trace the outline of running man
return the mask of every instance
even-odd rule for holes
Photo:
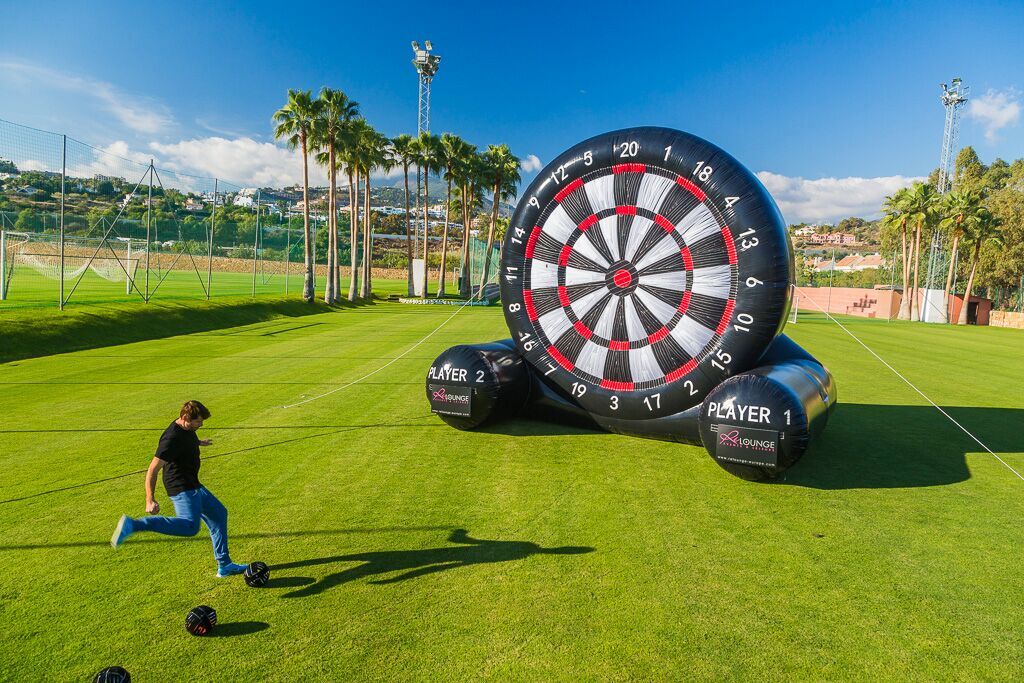
[[[206,523],[212,540],[214,556],[218,564],[217,577],[223,577],[242,573],[246,566],[231,562],[228,550],[227,527],[227,510],[213,494],[200,483],[198,476],[200,465],[200,446],[212,445],[212,439],[200,440],[195,433],[210,416],[209,410],[199,401],[187,401],[181,408],[179,418],[170,424],[160,438],[156,454],[149,466],[145,480],[146,512],[153,516],[134,518],[122,514],[111,539],[111,545],[117,549],[132,533],[148,531],[174,536],[195,536],[200,528],[200,520]],[[156,478],[162,469],[165,489],[175,508],[176,517],[158,516],[160,506],[155,497]]]

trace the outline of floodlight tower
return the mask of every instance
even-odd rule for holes
[[[423,50],[417,41],[410,42],[415,56],[412,63],[419,76],[418,119],[417,135],[425,132],[429,133],[430,86],[433,78],[436,74],[441,57],[432,53],[431,41],[425,40]]]
[[[961,78],[954,78],[949,85],[941,84],[942,91],[941,100],[945,109],[945,120],[937,190],[940,195],[951,190],[954,178],[960,110],[968,99],[969,87],[963,84]],[[926,274],[923,300],[920,304],[921,320],[927,322],[946,323],[949,319],[950,301],[943,300],[944,278],[948,271],[949,259],[956,259],[956,254],[947,254],[945,250],[945,238],[941,231],[936,230],[932,236]]]
[[[941,98],[945,111],[945,120],[937,190],[941,194],[947,192],[952,186],[959,122],[959,110],[968,101],[969,87],[964,85],[961,78],[954,78],[948,87],[946,83],[941,84],[942,92]]]

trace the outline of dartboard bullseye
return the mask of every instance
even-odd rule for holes
[[[575,146],[549,164],[526,190],[512,219],[503,250],[501,281],[506,318],[520,352],[545,380],[561,388],[593,414],[629,419],[653,418],[676,413],[700,402],[712,388],[734,372],[751,366],[780,328],[788,308],[791,262],[784,224],[772,200],[756,178],[727,153],[700,138],[668,129],[635,128],[599,136]]]

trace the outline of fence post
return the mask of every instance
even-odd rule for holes
[[[59,247],[60,255],[59,309],[63,311],[64,305],[65,246],[65,223],[64,219],[65,209],[66,179],[66,146],[67,136],[62,134],[62,161],[61,184],[60,223],[60,243]]]
[[[0,301],[6,300],[7,281],[6,276],[6,233],[3,229],[2,225],[0,225]]]
[[[212,261],[214,238],[215,224],[216,206],[218,190],[218,179],[215,178],[215,188],[213,198],[213,206],[211,216],[211,225],[208,248],[208,270],[207,299],[209,300],[211,295],[212,285]]]
[[[836,261],[835,260],[835,248],[833,248],[832,255],[829,282],[828,299],[827,297],[826,313],[831,314],[830,306],[832,287],[833,277],[835,270]]]
[[[252,295],[255,299],[256,294],[257,280],[257,258],[260,233],[260,208],[261,190],[257,189],[256,214],[256,224],[254,242],[253,270]]]
[[[152,198],[154,171],[154,161],[151,159],[149,176],[150,175],[148,192],[147,213],[147,227],[146,231],[147,239],[147,249],[145,291],[145,302],[148,303],[150,297],[149,290],[150,263],[151,239],[152,213]]]

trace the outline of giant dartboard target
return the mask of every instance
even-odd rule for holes
[[[646,419],[673,414],[697,404],[727,376],[750,369],[784,324],[789,302],[792,265],[784,223],[774,202],[755,176],[723,150],[693,135],[669,129],[645,127],[623,130],[594,137],[566,151],[547,166],[522,195],[506,235],[501,266],[501,296],[506,318],[518,349],[545,380],[554,383],[592,414],[625,419]]]

